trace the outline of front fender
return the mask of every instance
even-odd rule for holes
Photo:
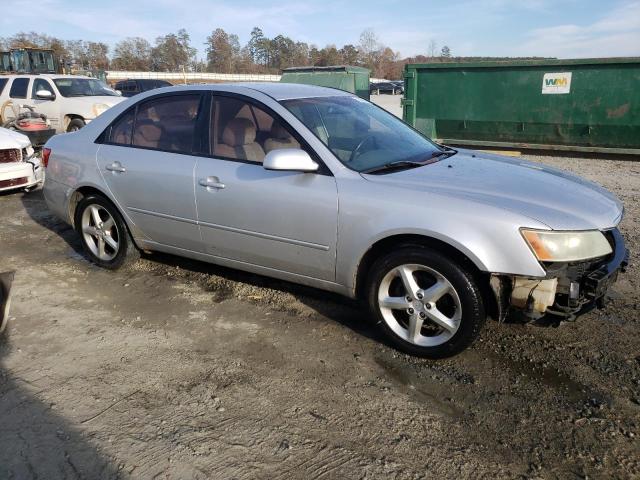
[[[416,205],[416,194],[399,189],[395,192],[376,193],[380,200],[372,204],[371,198],[376,198],[375,193],[361,191],[372,188],[370,184],[359,182],[350,182],[348,188],[340,189],[340,209],[338,225],[338,242],[336,268],[336,281],[354,292],[359,264],[367,252],[379,241],[401,235],[416,235],[438,240],[445,243],[470,259],[480,271],[532,277],[544,277],[545,271],[535,257],[520,234],[521,227],[548,229],[546,225],[532,219],[493,207],[433,194],[420,195],[421,205]]]

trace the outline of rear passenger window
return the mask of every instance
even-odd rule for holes
[[[4,88],[8,81],[8,79],[4,78],[0,78],[0,94],[2,94],[2,92],[4,89]]]
[[[26,98],[27,96],[29,82],[29,78],[15,78],[11,86],[9,96],[12,98]]]
[[[179,96],[163,97],[145,102],[139,105],[133,130],[133,139],[132,144],[136,146],[180,153],[192,153],[200,105],[200,95],[181,95]]]
[[[211,112],[211,150],[216,157],[262,163],[266,154],[271,150],[291,148],[300,148],[300,144],[278,120],[257,106],[239,99],[228,97],[214,97]]]
[[[115,123],[110,127],[109,143],[120,145],[130,145],[133,131],[134,109],[133,109],[126,113]]]

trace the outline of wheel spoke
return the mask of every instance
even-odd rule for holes
[[[103,227],[105,231],[109,231],[114,225],[114,221],[112,217],[110,215],[103,223]]]
[[[394,310],[405,310],[411,307],[411,303],[407,301],[405,297],[383,297],[379,302],[380,306],[384,308],[388,308]]]
[[[98,207],[94,205],[93,204],[90,208],[91,216],[93,220],[94,224],[94,226],[98,227],[102,221],[100,216],[99,213]]]
[[[436,308],[429,309],[425,312],[428,318],[439,326],[452,333],[456,331],[457,327],[453,320],[445,315]]]
[[[407,330],[409,340],[415,343],[420,335],[421,329],[423,325],[423,321],[416,312],[410,316],[409,320],[408,331]]]
[[[105,241],[102,237],[98,237],[98,256],[100,259],[104,259],[105,257]]]
[[[83,233],[90,235],[93,237],[97,237],[98,236],[98,232],[96,228],[92,226],[85,226],[83,229]]]
[[[398,266],[397,271],[401,278],[404,286],[407,293],[411,298],[415,298],[416,292],[420,289],[415,280],[413,276],[413,270],[406,266],[407,265],[403,265],[399,267]]]
[[[441,280],[438,280],[435,284],[427,289],[423,293],[424,297],[424,301],[431,302],[435,302],[439,300],[445,294],[450,292],[450,287],[448,283]]]
[[[111,236],[107,235],[105,235],[104,238],[104,240],[109,247],[111,247],[116,253],[118,250],[118,242],[115,241]]]

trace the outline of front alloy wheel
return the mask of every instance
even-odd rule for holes
[[[369,273],[368,296],[370,310],[378,322],[383,333],[394,346],[409,354],[431,358],[441,358],[454,355],[469,346],[479,334],[486,318],[483,300],[473,275],[465,268],[449,259],[442,253],[417,245],[403,247],[377,260],[373,265]]]
[[[388,326],[402,339],[415,345],[427,347],[441,345],[450,339],[459,330],[462,314],[462,309],[459,297],[453,286],[443,275],[429,267],[418,264],[403,264],[388,272],[383,279],[378,290],[378,303],[381,314]]]

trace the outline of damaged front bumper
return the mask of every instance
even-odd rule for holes
[[[44,179],[44,169],[38,156],[34,154],[18,162],[4,163],[0,163],[0,191],[29,188],[42,183]]]
[[[625,245],[624,240],[617,228],[604,232],[612,247],[612,253],[603,258],[571,263],[543,263],[547,274],[544,279],[492,274],[490,284],[496,298],[498,320],[503,321],[511,308],[520,311],[530,319],[536,319],[548,313],[567,319],[574,318],[576,314],[593,306],[603,307],[606,293],[615,282],[620,272],[624,272],[628,264],[629,253]]]

